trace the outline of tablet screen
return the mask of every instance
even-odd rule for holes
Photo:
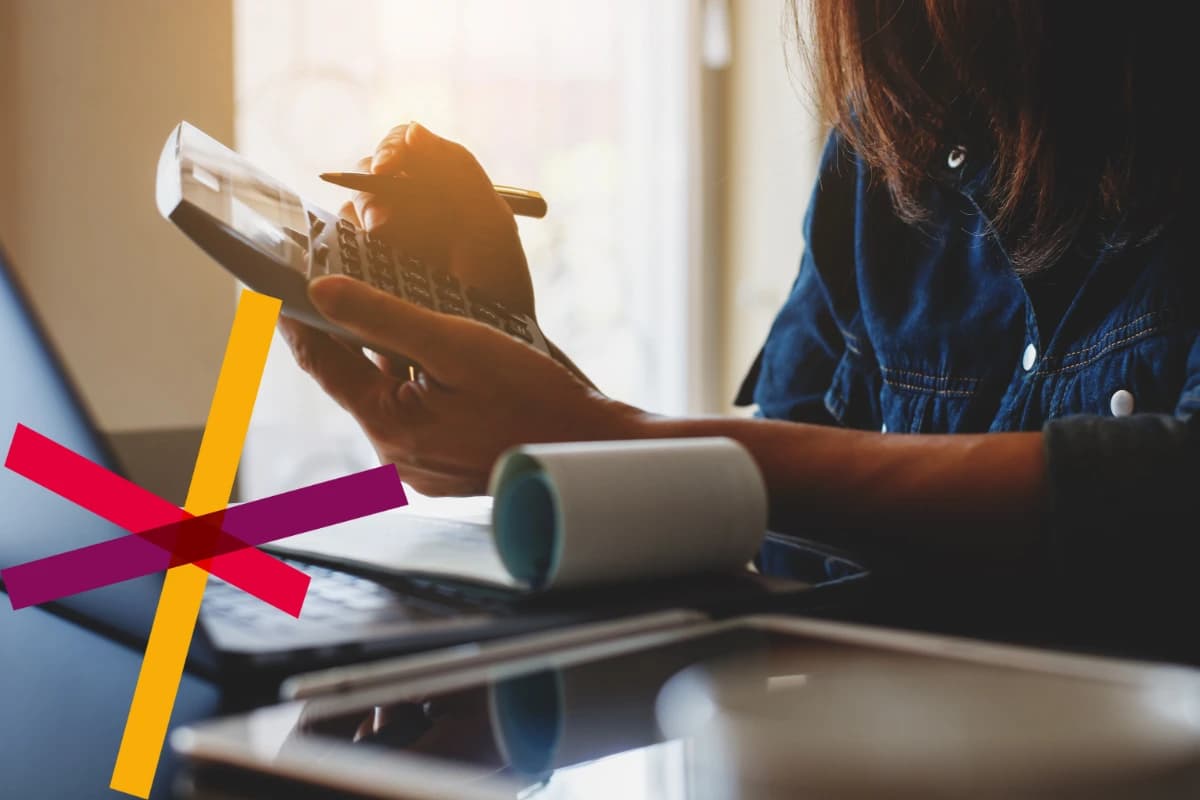
[[[312,702],[278,744],[282,755],[291,741],[338,743],[386,761],[406,752],[461,767],[475,781],[489,774],[513,789],[510,796],[549,798],[611,797],[682,798],[738,796],[786,786],[787,791],[886,791],[891,796],[919,796],[951,786],[1017,791],[1046,786],[1107,785],[1183,770],[1194,776],[1200,750],[1200,695],[1194,678],[1143,682],[1079,677],[741,627],[615,656],[555,664],[543,658],[450,691],[377,695],[368,706],[326,714],[329,703]]]

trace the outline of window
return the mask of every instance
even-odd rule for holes
[[[312,201],[334,211],[348,195],[316,179],[318,172],[351,167],[392,125],[414,119],[472,149],[495,182],[535,188],[546,196],[551,211],[545,219],[519,221],[537,293],[539,321],[546,332],[611,396],[668,414],[688,410],[690,325],[695,326],[693,188],[697,130],[697,0],[595,2],[591,0],[358,0],[334,3],[320,0],[235,0],[235,64],[237,149]],[[294,366],[284,344],[276,340],[269,358],[243,461],[241,483],[244,497],[260,496],[373,465],[376,458],[355,423]]]

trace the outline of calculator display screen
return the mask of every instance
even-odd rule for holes
[[[179,155],[183,198],[218,219],[263,253],[282,264],[305,272],[308,246],[306,212],[300,197],[226,147],[193,129],[186,127],[181,131]]]

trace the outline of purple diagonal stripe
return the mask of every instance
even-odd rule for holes
[[[407,499],[397,473],[393,465],[386,465],[232,507],[228,509],[131,534],[0,570],[14,609],[54,600],[77,593],[158,572],[180,564],[198,562],[246,547],[258,545],[406,505]]]

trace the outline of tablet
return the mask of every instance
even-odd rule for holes
[[[1189,669],[1079,656],[781,616],[758,616],[640,635],[436,675],[350,693],[288,703],[179,730],[171,742],[188,762],[186,785],[192,796],[288,796],[554,798],[915,797],[1191,797],[1200,796],[1200,673]]]

